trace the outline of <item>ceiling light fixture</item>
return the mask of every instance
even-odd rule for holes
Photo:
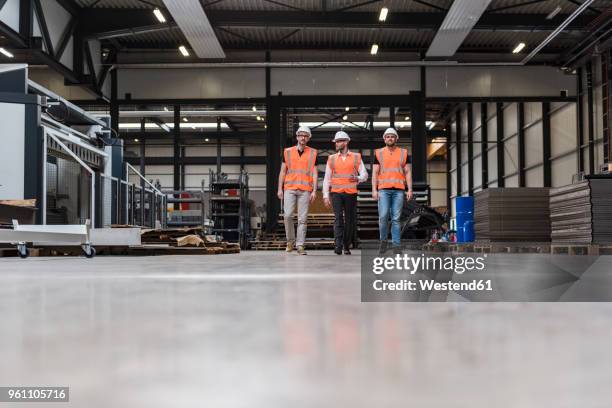
[[[345,111],[349,112],[348,111],[351,109],[349,107],[345,107]]]
[[[10,52],[4,48],[2,47],[0,47],[0,53],[1,53],[7,57],[10,58],[14,58],[14,55]]]
[[[190,55],[188,51],[185,46],[181,45],[180,47],[179,45],[179,50],[184,57],[188,57]]]
[[[379,20],[380,22],[384,22],[386,20],[388,12],[389,11],[388,8],[384,7],[380,10]]]
[[[155,8],[153,11],[154,14],[160,23],[166,23],[166,19],[165,17],[159,8]]]
[[[183,117],[183,121],[186,122],[188,122],[188,119],[185,117]]]
[[[521,42],[514,48],[512,52],[515,54],[519,53],[520,52],[525,48],[526,44],[522,42]]]
[[[252,111],[257,111],[257,109],[255,105],[252,106]]]
[[[378,51],[378,46],[377,44],[373,44],[371,48],[371,52],[370,50],[371,55],[376,55]]]
[[[209,138],[206,138],[205,141],[208,142],[209,142]]]
[[[549,20],[553,19],[557,14],[562,11],[562,10],[561,6],[557,6],[556,8],[547,15],[546,19]]]
[[[139,139],[137,138],[133,140],[135,141],[133,142],[139,142]]]

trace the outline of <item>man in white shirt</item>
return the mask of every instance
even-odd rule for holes
[[[334,229],[335,247],[334,252],[341,256],[343,248],[346,255],[350,254],[350,246],[353,241],[354,228],[356,223],[357,184],[367,180],[368,174],[359,153],[353,153],[348,150],[348,146],[350,139],[349,135],[344,131],[340,131],[335,134],[334,141],[337,153],[328,157],[323,187],[324,204],[329,208],[333,206],[335,218]]]

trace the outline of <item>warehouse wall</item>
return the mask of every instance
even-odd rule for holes
[[[135,99],[226,98],[265,97],[265,68],[244,67],[240,68],[212,68],[190,69],[171,68],[157,69],[118,69],[118,91],[120,100],[128,93]],[[540,66],[517,67],[426,67],[427,97],[434,97],[560,96],[560,90],[567,90],[571,96],[576,94],[576,82],[573,76],[565,74],[554,67]],[[420,67],[341,67],[319,68],[271,68],[271,94],[275,95],[281,92],[285,95],[382,94],[394,95],[407,93],[411,90],[421,90]]]
[[[610,116],[608,113],[608,122],[607,127],[604,121],[604,105],[603,100],[606,96],[604,93],[604,74],[603,70],[610,64],[610,55],[606,61],[603,54],[592,57],[587,61],[580,70],[581,74],[580,79],[582,91],[579,97],[582,104],[583,123],[582,130],[583,143],[581,148],[585,174],[589,174],[592,166],[595,173],[599,172],[600,166],[606,162],[606,154],[604,151],[604,140],[606,129],[610,129],[612,125],[610,122]],[[594,164],[590,164],[589,149],[590,125],[589,120],[592,124],[592,132],[594,155]],[[592,115],[589,114],[589,89],[592,94]],[[591,76],[591,81],[588,80],[590,72]],[[609,132],[607,136],[609,139]]]
[[[507,96],[525,97],[530,96],[559,96],[561,90],[567,90],[570,96],[576,94],[575,76],[565,74],[561,71],[553,67],[540,66],[516,67],[427,67],[427,97],[484,97]]]
[[[451,201],[456,197],[474,194],[486,187],[545,187],[544,142],[544,102],[509,103],[479,103],[461,104],[449,125],[450,129],[450,193]],[[578,172],[577,117],[577,107],[575,102],[551,102],[549,111],[550,137],[551,138],[549,163],[551,172],[550,186],[554,187],[570,184],[574,175]],[[521,132],[524,136],[524,166],[521,168]],[[472,184],[474,190],[470,190],[469,170],[470,162],[473,167]],[[470,108],[472,112],[472,129],[468,128],[467,115]],[[468,149],[468,140],[471,132],[473,150],[471,158]],[[519,129],[519,113],[522,108],[523,114],[523,126]],[[485,155],[488,162],[487,169],[482,169]],[[486,140],[486,149],[482,150],[481,140]],[[520,172],[524,171],[524,183],[521,182]],[[503,149],[503,156],[498,154],[498,149]],[[483,127],[481,117],[487,118]],[[451,203],[451,213],[455,213],[454,207]]]

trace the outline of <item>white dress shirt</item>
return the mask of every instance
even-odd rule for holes
[[[329,198],[332,170],[327,163],[326,168],[325,176],[323,182],[323,198]],[[359,183],[365,182],[368,178],[368,174],[362,159],[360,163],[359,169],[358,182]],[[339,159],[344,161],[347,160],[348,155],[339,154]]]

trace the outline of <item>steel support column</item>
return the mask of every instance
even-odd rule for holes
[[[280,131],[281,114],[278,99],[270,97],[266,109],[267,131],[268,129],[267,148],[266,179],[267,219],[267,231],[270,232],[276,228],[277,218],[280,211],[280,201],[277,196],[278,184],[278,180],[281,164]]]
[[[180,136],[181,114],[181,105],[174,105],[174,117],[173,140],[173,190],[181,190],[180,153]],[[174,209],[176,210],[180,209],[178,203],[174,203]]]
[[[145,140],[144,136],[145,130],[146,119],[142,118],[141,121],[140,135],[141,133],[140,143],[139,172],[145,177]],[[140,196],[140,225],[143,226],[145,225],[145,196],[146,198],[145,189],[146,185],[144,179],[140,178],[141,195]]]
[[[461,162],[462,154],[462,145],[461,140],[462,136],[461,123],[461,115],[460,110],[456,110],[456,130],[455,134],[456,150],[456,165],[457,163],[456,172],[457,177],[456,182],[456,196],[458,197],[462,196],[462,166]]]
[[[418,183],[427,184],[427,141],[425,123],[425,101],[423,92],[410,92],[412,102],[411,107],[412,131],[412,173],[413,183]]]
[[[504,177],[505,171],[505,166],[504,162],[505,158],[504,151],[504,122],[503,103],[499,101],[496,105],[497,136],[497,171],[498,187],[505,187],[505,181]]]
[[[482,177],[482,189],[488,188],[488,154],[487,150],[488,146],[488,103],[481,103],[481,147]]]
[[[577,96],[576,100],[577,120],[577,172],[584,172],[585,168],[584,163],[583,147],[584,143],[584,122],[583,83],[582,79],[583,73],[583,69],[578,67],[576,76],[577,78]]]
[[[217,162],[217,174],[221,174],[221,157],[222,153],[221,144],[221,118],[217,116],[217,135],[216,140],[217,152],[216,156]]]
[[[116,137],[118,138],[120,133],[119,125],[120,115],[120,106],[118,102],[118,85],[117,70],[113,69],[110,73],[111,77],[111,90],[110,113],[110,126],[112,130],[111,133],[111,138]]]
[[[519,183],[519,187],[526,187],[526,174],[525,170],[526,164],[525,136],[525,132],[524,128],[525,126],[524,111],[524,103],[520,102],[517,105],[517,112],[518,152],[518,167]]]
[[[467,106],[467,136],[468,166],[468,195],[472,196],[474,188],[474,177],[473,154],[473,108],[472,103],[468,103]]]
[[[593,84],[593,71],[591,62],[588,62],[586,68],[586,75],[587,79],[586,83],[587,89],[587,107],[588,115],[587,119],[588,129],[588,144],[589,166],[589,174],[595,174],[595,153],[594,130],[594,107]]]
[[[446,132],[446,165],[447,173],[446,177],[447,201],[447,211],[450,212],[451,210],[451,192],[452,188],[451,183],[452,185],[451,176],[451,169],[452,165],[451,160],[451,149],[450,151],[451,144],[451,140],[450,123],[447,123],[446,126],[447,131]]]
[[[543,182],[544,187],[551,187],[552,183],[551,162],[551,135],[550,112],[550,102],[542,102],[542,118],[543,140]]]

